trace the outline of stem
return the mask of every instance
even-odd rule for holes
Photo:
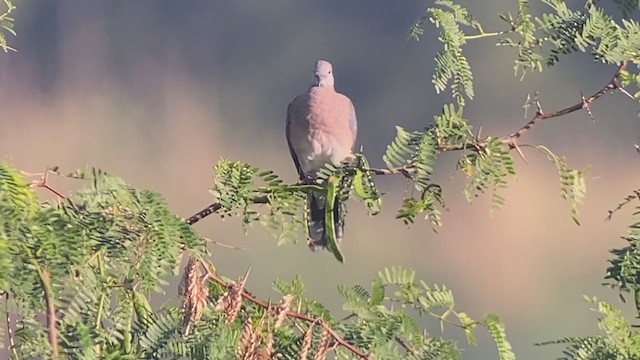
[[[14,358],[18,359],[18,353],[17,355],[16,345],[14,340],[13,333],[11,325],[11,319],[9,309],[9,305],[10,297],[9,293],[5,293],[5,310],[7,333],[9,341],[9,345]]]
[[[97,312],[96,318],[95,329],[98,330],[101,328],[102,323],[102,319],[104,315],[104,311],[106,300],[105,288],[104,290],[103,288],[100,297]],[[105,272],[104,265],[101,255],[104,253],[101,251],[96,254],[99,254],[96,259],[98,263],[98,267],[101,277],[103,277]],[[95,347],[97,353],[101,355],[101,344],[97,344]]]
[[[488,32],[482,32],[478,34],[470,35],[466,35],[463,37],[467,40],[471,40],[483,38],[490,37],[498,36],[503,34],[506,32],[501,31],[499,32],[492,32],[486,33]]]
[[[415,358],[419,359],[419,353],[413,348],[409,342],[405,340],[398,336],[394,336],[396,337],[394,338],[406,351],[408,353]]]
[[[56,321],[57,323],[54,301],[54,293],[51,281],[50,271],[42,268],[36,260],[34,255],[28,247],[22,246],[23,251],[27,254],[31,263],[35,268],[38,274],[43,287],[45,299],[46,313],[46,323],[48,331],[48,338],[52,353],[54,359],[59,357],[58,344],[58,335],[56,327]]]
[[[59,357],[56,323],[56,318],[52,287],[51,282],[51,277],[49,271],[36,266],[43,286],[46,306],[46,320],[48,331],[48,335],[49,343],[51,347],[53,356],[55,358]]]

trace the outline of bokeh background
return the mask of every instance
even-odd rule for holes
[[[103,168],[140,187],[162,192],[175,213],[187,217],[213,201],[207,190],[211,186],[212,166],[223,157],[274,170],[288,180],[296,181],[284,136],[284,112],[290,99],[307,88],[314,60],[321,58],[334,62],[337,90],[349,95],[356,105],[359,121],[359,143],[374,165],[382,166],[381,157],[398,124],[412,130],[424,127],[450,98],[435,93],[430,82],[438,44],[436,31],[430,23],[421,42],[406,41],[408,30],[429,4],[424,1],[327,0],[319,2],[285,0],[199,1],[180,2],[161,0],[113,1],[21,1],[15,14],[18,37],[9,39],[18,52],[0,55],[0,161],[7,161],[26,171],[37,172],[56,164],[66,171],[89,165]],[[514,349],[521,359],[556,358],[560,347],[535,347],[535,342],[594,333],[596,316],[582,299],[582,294],[594,294],[617,303],[617,293],[601,287],[610,249],[622,245],[630,210],[605,223],[606,213],[637,186],[639,156],[632,147],[640,134],[637,104],[617,93],[597,101],[593,107],[594,121],[583,111],[545,123],[527,134],[522,142],[545,145],[568,158],[570,165],[580,169],[590,164],[588,196],[582,210],[582,226],[576,226],[570,218],[569,205],[560,199],[557,171],[542,154],[524,148],[530,164],[517,160],[518,177],[504,192],[508,206],[490,217],[488,198],[468,204],[462,194],[465,178],[454,170],[458,154],[444,154],[438,163],[436,179],[443,185],[449,211],[444,214],[444,227],[435,235],[424,221],[407,228],[394,218],[405,184],[401,178],[386,177],[377,179],[386,195],[384,212],[370,219],[360,205],[352,202],[344,243],[347,265],[339,265],[329,253],[311,254],[303,243],[280,247],[257,226],[244,235],[238,221],[209,217],[196,225],[202,235],[252,251],[212,247],[215,262],[222,273],[235,278],[252,266],[248,288],[262,298],[275,297],[270,284],[275,277],[290,279],[299,274],[307,284],[308,294],[339,312],[342,306],[335,285],[368,283],[382,267],[397,265],[413,267],[427,283],[443,283],[454,290],[458,308],[477,318],[491,311],[503,316]],[[525,123],[522,106],[528,93],[539,91],[544,109],[551,110],[572,104],[606,84],[616,68],[592,63],[588,56],[570,56],[546,73],[529,75],[523,82],[513,76],[513,50],[495,47],[495,38],[473,42],[466,47],[476,79],[476,97],[466,109],[465,116],[485,134],[504,135]],[[490,32],[499,28],[497,13],[515,10],[516,0],[467,1],[462,1]],[[456,328],[446,328],[444,336],[460,339],[465,359],[493,359],[498,355],[485,333],[477,347],[466,345]],[[53,181],[62,189],[74,187],[61,178]],[[154,301],[176,300],[171,293]],[[440,331],[430,323],[435,336]]]

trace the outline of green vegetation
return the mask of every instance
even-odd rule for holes
[[[578,111],[588,111],[592,103],[610,92],[638,100],[640,93],[631,90],[640,87],[640,25],[628,17],[640,10],[636,0],[615,0],[620,14],[608,14],[597,0],[587,0],[580,5],[560,0],[535,1],[545,6],[541,13],[532,13],[529,0],[517,0],[517,14],[500,14],[490,33],[463,7],[453,1],[436,0],[411,29],[410,38],[420,40],[430,22],[437,26],[442,47],[435,59],[433,85],[439,93],[450,91],[453,101],[436,114],[432,126],[412,131],[399,127],[383,158],[387,168],[375,169],[361,153],[353,163],[326,167],[314,184],[286,184],[275,174],[244,163],[222,160],[214,168],[213,194],[216,202],[187,220],[173,215],[159,193],[134,188],[121,179],[93,167],[64,175],[53,167],[33,183],[10,164],[0,164],[0,293],[4,310],[0,312],[0,339],[6,338],[13,358],[125,359],[158,358],[230,359],[324,359],[333,354],[339,359],[461,359],[461,348],[452,340],[424,331],[418,321],[421,317],[465,333],[468,344],[477,345],[476,331],[487,331],[493,338],[500,360],[516,359],[499,316],[491,314],[476,318],[456,308],[452,292],[445,285],[433,285],[417,279],[413,270],[398,266],[382,268],[369,285],[339,286],[337,290],[350,316],[340,320],[318,302],[306,296],[301,278],[288,283],[276,279],[272,288],[282,296],[277,304],[258,299],[244,288],[250,271],[234,282],[222,276],[208,254],[207,241],[189,226],[211,214],[241,218],[244,226],[260,222],[281,244],[296,243],[305,227],[304,194],[308,191],[327,191],[327,217],[347,215],[332,208],[352,197],[360,201],[373,217],[382,209],[381,194],[374,182],[375,176],[403,175],[411,186],[395,216],[408,225],[422,215],[436,231],[442,223],[440,212],[446,206],[442,187],[431,180],[439,153],[459,152],[458,169],[468,178],[464,193],[469,202],[486,192],[491,192],[491,210],[499,210],[506,201],[499,193],[517,173],[514,153],[526,161],[517,141],[540,122]],[[468,41],[492,41],[515,54],[514,75],[522,77],[533,71],[544,71],[570,53],[580,53],[602,63],[614,65],[611,80],[590,96],[553,112],[544,112],[536,95],[524,107],[535,106],[535,112],[524,126],[507,135],[485,136],[473,129],[462,114],[466,103],[474,98],[472,63],[463,52]],[[544,343],[564,346],[563,355],[571,359],[640,359],[640,333],[614,306],[586,296],[596,312],[601,333],[587,337],[569,337]],[[624,249],[615,249],[605,276],[621,296],[632,293],[640,317],[640,210],[637,206]],[[559,171],[560,195],[569,202],[570,215],[578,223],[580,206],[586,194],[585,170],[571,169],[568,160],[542,145],[532,147],[544,154]],[[180,289],[182,303],[151,307],[148,296],[166,290],[168,276],[179,272],[183,275]],[[6,0],[0,10],[0,48],[11,50],[6,35],[13,35],[12,3]],[[49,175],[81,179],[83,186],[66,198],[47,183]],[[340,263],[349,260],[336,243],[334,221],[327,221],[329,249]],[[53,192],[58,202],[42,201],[36,190]],[[640,191],[634,191],[617,209],[640,199]]]

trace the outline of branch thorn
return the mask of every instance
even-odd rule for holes
[[[529,164],[527,160],[517,142],[514,138],[511,144],[511,147],[515,149],[527,166]]]
[[[595,123],[595,119],[590,109],[590,102],[585,97],[583,92],[581,90],[582,108],[586,110],[586,111],[593,123]]]
[[[544,113],[540,102],[538,97],[539,93],[536,91],[534,94],[534,103],[536,106],[536,114],[541,116],[545,114]]]
[[[482,131],[482,125],[480,125],[478,129],[477,133],[475,137],[476,142],[480,142],[480,139]]]

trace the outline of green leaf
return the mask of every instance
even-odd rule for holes
[[[335,220],[334,213],[336,206],[336,196],[338,185],[341,177],[334,175],[329,178],[327,185],[327,191],[325,207],[325,235],[327,242],[327,247],[339,262],[344,263],[345,259],[337,243],[336,238]]]
[[[378,277],[383,285],[406,285],[413,284],[415,277],[415,270],[409,269],[399,266],[395,266],[390,268],[385,268],[378,273]]]
[[[560,189],[561,197],[569,201],[570,202],[572,218],[577,225],[580,225],[578,218],[579,216],[579,208],[585,197],[587,190],[585,176],[589,170],[589,166],[582,170],[578,170],[569,168],[564,157],[558,157],[546,147],[539,145],[536,148],[547,156],[550,161],[555,164],[558,169],[560,177]]]
[[[358,197],[364,202],[368,212],[372,216],[376,215],[381,211],[382,201],[380,193],[373,180],[373,176],[368,170],[370,167],[367,159],[361,154],[355,154],[356,158],[356,167],[353,182],[353,186],[357,197]]]
[[[17,211],[26,217],[30,217],[34,215],[37,209],[39,201],[36,195],[27,182],[17,170],[6,164],[0,162],[0,201],[6,202],[7,205],[12,207],[13,211]]]
[[[370,299],[371,306],[372,305],[378,305],[382,304],[383,301],[385,296],[385,286],[379,278],[374,280],[372,283],[372,293]]]
[[[133,306],[137,319],[141,326],[145,327],[152,323],[153,317],[153,311],[146,297],[141,293],[132,289],[133,301]]]
[[[499,189],[506,187],[506,178],[511,177],[515,177],[515,172],[513,160],[509,152],[509,148],[498,139],[494,138],[487,138],[484,144],[474,152],[463,156],[459,159],[457,168],[467,175],[468,182],[465,188],[464,193],[468,201],[472,202],[474,198],[488,190],[492,191],[492,199],[491,206],[492,210],[500,209],[504,206],[505,200],[498,193]]]
[[[460,322],[463,327],[468,343],[473,345],[477,345],[477,339],[475,333],[475,328],[477,325],[477,321],[474,320],[465,313],[464,312],[456,313],[456,315]]]
[[[515,360],[515,355],[512,350],[510,343],[506,339],[505,327],[498,315],[490,314],[485,317],[484,321],[487,327],[497,346],[500,360]]]

